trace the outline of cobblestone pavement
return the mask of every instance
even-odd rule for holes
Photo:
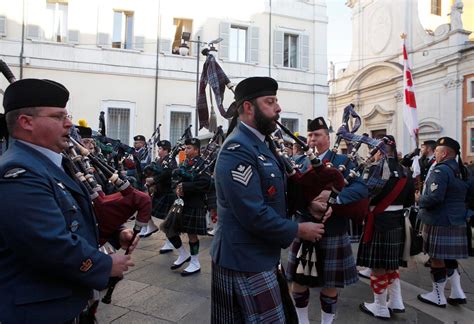
[[[173,271],[168,269],[177,256],[176,252],[160,255],[159,250],[164,243],[165,235],[160,232],[141,240],[132,257],[136,265],[130,269],[123,280],[117,285],[110,305],[100,304],[98,318],[100,324],[107,323],[186,323],[197,324],[210,322],[210,309],[211,261],[209,249],[213,237],[200,237],[200,251],[201,273],[188,277],[182,277],[179,270]],[[401,270],[402,288],[406,309],[406,313],[393,316],[389,323],[420,323],[435,324],[439,323],[468,324],[474,323],[474,258],[460,261],[462,284],[468,299],[467,305],[455,307],[448,305],[446,310],[418,302],[416,295],[431,288],[429,269],[423,266],[426,256],[419,255],[409,264],[408,268]],[[386,321],[377,320],[359,311],[358,306],[362,301],[372,301],[368,280],[361,279],[358,283],[341,291],[338,304],[338,312],[335,323],[381,323]],[[318,290],[312,289],[310,300],[310,323],[320,323],[319,296]],[[353,244],[353,250],[357,251],[357,244]],[[284,259],[287,251],[282,254]]]

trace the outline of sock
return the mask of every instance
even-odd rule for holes
[[[458,268],[458,264],[457,260],[446,260],[448,259],[444,260],[447,271],[447,276],[450,277],[454,274],[454,271]]]
[[[375,294],[382,294],[388,286],[388,283],[387,274],[377,275],[372,274],[370,279],[371,281],[370,285],[372,289]]]
[[[388,285],[391,285],[394,281],[395,279],[399,279],[400,277],[399,273],[396,271],[388,273],[387,272]]]
[[[335,314],[336,312],[337,299],[338,299],[337,295],[334,297],[327,296],[322,293],[320,293],[320,297],[321,309],[326,313]]]
[[[431,275],[434,282],[438,283],[442,283],[446,281],[446,278],[447,272],[445,267],[441,268],[431,268]]]
[[[309,289],[307,289],[303,292],[292,292],[292,295],[295,302],[295,307],[298,308],[304,308],[308,306],[309,302],[309,298],[310,294]]]
[[[193,255],[197,255],[199,252],[199,240],[195,241],[197,242],[189,242],[190,250],[190,254]]]
[[[175,249],[179,249],[182,245],[182,242],[179,236],[175,236],[173,237],[169,237],[168,239],[172,245],[173,245]]]

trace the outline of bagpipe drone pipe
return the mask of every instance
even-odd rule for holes
[[[104,244],[108,239],[114,233],[136,212],[137,212],[134,230],[139,232],[142,226],[146,225],[150,219],[151,215],[151,198],[147,194],[136,189],[131,186],[127,179],[120,177],[118,172],[90,152],[75,140],[70,138],[71,143],[66,153],[72,163],[70,164],[77,179],[85,186],[89,193],[92,201],[99,226],[99,244]],[[109,182],[113,184],[118,192],[109,195],[105,195],[100,186],[95,180],[94,173],[101,173]]]

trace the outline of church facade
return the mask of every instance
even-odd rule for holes
[[[414,81],[419,125],[419,142],[444,136],[449,136],[461,141],[464,161],[474,161],[474,42],[469,39],[471,32],[465,29],[463,23],[464,15],[470,15],[472,10],[466,13],[462,1],[438,1],[439,11],[444,16],[439,19],[426,19],[424,10],[425,6],[411,0],[392,1],[388,0],[353,0],[346,3],[352,10],[353,44],[351,61],[345,70],[338,71],[337,76],[330,72],[328,110],[328,115],[335,130],[342,121],[343,108],[351,102],[356,106],[356,110],[362,118],[362,130],[372,136],[391,134],[397,138],[399,150],[406,153],[414,149],[414,145],[403,122],[403,115],[402,111],[404,98],[402,40],[400,36],[406,33],[406,45]],[[431,14],[436,8],[431,8]]]

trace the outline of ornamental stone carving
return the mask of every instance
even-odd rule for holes
[[[463,82],[463,77],[457,78],[459,79],[453,78],[449,79],[444,82],[444,86],[449,89],[452,88],[456,88],[461,86]]]

